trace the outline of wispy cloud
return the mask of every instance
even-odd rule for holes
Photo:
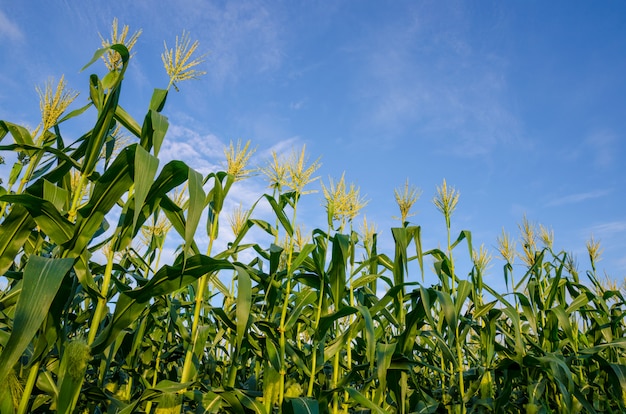
[[[622,233],[626,232],[626,221],[622,220],[623,221],[614,221],[603,223],[598,224],[591,227],[588,230],[589,233],[600,238],[604,237],[608,237],[614,235],[618,233]]]
[[[545,205],[548,207],[552,207],[570,204],[574,204],[586,201],[592,199],[603,197],[609,195],[612,191],[609,189],[601,189],[587,192],[571,194],[563,196],[558,197],[550,201]]]
[[[473,42],[466,23],[467,18],[461,11],[450,16],[451,21],[444,27],[440,27],[428,10],[416,10],[401,21],[379,30],[373,38],[365,40],[375,44],[365,52],[357,49],[357,53],[366,53],[363,77],[358,84],[362,89],[366,123],[368,127],[387,130],[390,137],[411,131],[422,138],[436,140],[435,151],[466,157],[486,154],[500,143],[519,142],[521,134],[521,124],[509,102],[506,60],[492,52],[486,53]]]
[[[206,2],[195,4],[201,8],[195,14],[194,26],[203,27],[200,33],[202,44],[210,50],[208,58],[211,68],[208,75],[216,86],[220,87],[227,83],[236,82],[246,75],[276,69],[281,65],[283,58],[279,18],[274,10],[270,10],[265,3],[258,1],[218,3]]]
[[[585,142],[586,146],[590,147],[593,161],[596,166],[602,168],[606,168],[612,165],[614,162],[616,154],[615,148],[618,140],[614,132],[607,130],[602,130],[594,132],[588,136]]]
[[[571,162],[582,162],[600,169],[605,169],[614,166],[619,149],[620,140],[616,132],[608,128],[598,128],[584,135],[576,144],[564,147],[559,151],[559,156]]]
[[[0,10],[0,39],[7,38],[5,39],[16,41],[23,40],[24,36],[18,25],[13,22],[5,13]]]
[[[273,153],[280,155],[289,154],[293,149],[299,150],[303,144],[301,139],[298,135],[290,138],[282,140],[274,144],[270,147],[260,152],[259,156],[264,159],[270,159]]]

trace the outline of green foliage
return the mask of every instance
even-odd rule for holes
[[[459,194],[443,185],[434,203],[445,216],[447,247],[424,250],[421,229],[406,222],[391,231],[394,242],[393,257],[378,251],[377,236],[352,232],[353,211],[340,219],[339,231],[332,230],[335,218],[329,214],[328,231],[315,228],[304,242],[297,223],[297,206],[318,164],[303,166],[304,151],[288,170],[298,183],[275,182],[273,195],[262,194],[238,225],[232,241],[218,231],[229,191],[240,178],[220,170],[204,177],[181,161],[172,161],[159,169],[158,151],[166,135],[169,120],[163,115],[168,91],[156,88],[141,126],[118,104],[130,53],[118,43],[95,53],[90,65],[112,50],[122,57],[101,80],[95,73],[89,77],[89,106],[71,112],[37,137],[21,126],[0,121],[1,150],[19,156],[0,201],[0,382],[9,384],[0,391],[1,412],[78,412],[335,413],[623,412],[626,408],[626,332],[624,291],[598,281],[593,256],[587,284],[582,283],[570,256],[549,247],[524,250],[525,266],[505,265],[503,278],[509,292],[497,292],[482,280],[486,263],[475,255],[469,230],[451,238],[450,222]],[[59,124],[89,111],[96,113],[94,126],[68,146],[61,137]],[[181,244],[170,264],[159,263],[171,227]],[[252,216],[258,203],[265,203],[274,215],[274,224]],[[243,242],[254,226],[268,237],[267,244]],[[129,132],[135,141],[116,150],[118,126]],[[203,218],[209,243],[205,255],[198,248]],[[452,256],[469,251],[471,266],[463,269]],[[429,259],[437,284],[427,287],[423,281]],[[213,252],[219,237],[225,250]],[[405,199],[404,219],[411,214]],[[514,268],[520,282],[513,284]],[[359,200],[352,186],[349,194]]]

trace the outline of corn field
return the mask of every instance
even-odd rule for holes
[[[497,241],[506,291],[496,291],[482,280],[491,256],[484,248],[474,248],[469,230],[452,235],[451,224],[460,194],[443,180],[432,202],[442,216],[442,248],[423,247],[421,228],[408,220],[420,192],[407,183],[395,190],[401,225],[390,229],[393,251],[379,251],[377,229],[370,223],[356,224],[364,203],[358,188],[342,179],[322,186],[328,222],[304,235],[297,208],[316,182],[317,161],[309,162],[304,148],[285,158],[276,153],[260,173],[269,179],[269,191],[250,206],[231,212],[224,208],[231,189],[253,172],[246,166],[254,149],[238,142],[225,149],[227,168],[204,175],[178,159],[160,166],[158,155],[169,129],[165,103],[173,86],[201,75],[195,43],[184,34],[162,56],[170,82],[166,89],[155,89],[141,123],[119,106],[121,89],[138,33],[128,38],[126,26],[119,36],[116,21],[114,35],[84,69],[104,59],[106,73],[87,77],[89,102],[83,107],[69,111],[76,95],[60,80],[39,90],[42,121],[35,132],[6,120],[0,121],[0,149],[5,159],[16,159],[0,191],[0,412],[179,413],[626,413],[626,333],[624,290],[605,282],[595,271],[601,248],[593,239],[588,244],[588,270],[580,272],[574,257],[553,247],[551,232],[523,219],[519,241],[504,233]],[[93,116],[93,127],[80,136],[62,135],[63,124]],[[180,241],[174,258],[161,258],[166,242]],[[273,216],[264,219],[254,211],[262,204]],[[433,276],[437,282],[427,287],[425,275]]]

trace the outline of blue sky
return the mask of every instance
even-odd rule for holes
[[[283,151],[306,146],[312,160],[321,157],[321,180],[338,179],[345,170],[347,181],[356,183],[369,201],[364,213],[382,230],[381,243],[388,250],[392,245],[390,227],[398,224],[393,191],[407,180],[424,191],[411,221],[422,226],[425,248],[445,244],[445,222],[430,201],[444,178],[460,192],[460,201],[452,221],[453,231],[472,230],[475,247],[483,243],[496,257],[496,240],[503,228],[516,237],[523,215],[554,230],[556,248],[576,253],[581,271],[588,268],[585,243],[591,235],[602,243],[604,257],[598,267],[620,283],[626,275],[626,166],[626,6],[623,2],[539,1],[510,2],[466,1],[253,1],[89,2],[0,0],[0,119],[35,127],[39,121],[36,86],[65,74],[70,88],[82,92],[78,100],[86,101],[89,72],[78,72],[100,45],[99,33],[108,38],[114,16],[133,31],[143,29],[124,86],[122,105],[141,121],[153,88],[167,86],[168,80],[160,60],[164,40],[170,45],[186,29],[207,55],[203,79],[181,83],[179,93],[171,93],[165,110],[171,125],[162,153],[163,160],[181,158],[204,175],[224,165],[222,147],[232,140],[249,140],[258,148],[252,163],[263,165],[272,150]],[[310,195],[300,217],[308,229],[326,226],[320,193]],[[265,183],[258,179],[242,182],[231,201],[249,206],[264,190]],[[501,278],[501,262],[494,260],[490,278]]]

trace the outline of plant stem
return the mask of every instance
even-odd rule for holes
[[[23,393],[18,407],[17,414],[27,414],[28,405],[33,388],[35,383],[38,376],[40,365],[40,361],[37,361],[32,365],[28,376],[27,381],[24,387]]]
[[[187,351],[185,357],[181,379],[181,383],[189,382],[192,378],[191,371],[193,360],[193,356],[198,336],[198,329],[201,309],[204,301],[204,294],[208,281],[209,275],[205,274],[198,279],[198,290],[196,293],[194,304],[194,312],[191,333],[191,342]],[[210,256],[214,239],[211,237],[209,240],[209,244],[207,250],[207,256]]]
[[[80,200],[83,194],[83,189],[85,186],[87,181],[87,177],[85,174],[81,174],[79,182],[76,189],[74,189],[74,193],[71,206],[68,215],[68,219],[72,222],[74,221]]]
[[[106,265],[101,288],[101,292],[102,298],[98,298],[98,300],[90,328],[87,342],[90,346],[94,342],[98,329],[100,323],[107,306],[107,297],[112,274],[113,263],[114,255],[113,246],[115,243],[116,238],[114,237],[110,244],[110,247],[107,256],[107,263]]]
[[[279,405],[281,407],[284,399],[286,368],[286,349],[285,326],[286,317],[289,303],[289,299],[291,292],[291,283],[293,275],[293,270],[291,265],[294,247],[294,238],[293,235],[289,238],[288,248],[287,269],[287,282],[281,313],[279,329],[280,334],[279,341],[281,364],[279,388]],[[296,216],[297,212],[297,200],[293,205],[292,227],[295,231]]]

